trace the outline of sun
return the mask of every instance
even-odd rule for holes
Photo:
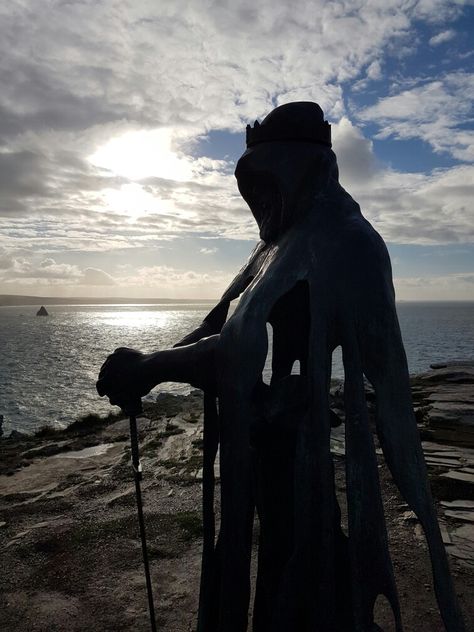
[[[175,213],[176,209],[173,201],[168,199],[163,199],[158,196],[154,195],[135,182],[130,182],[115,189],[104,189],[102,192],[102,197],[107,208],[126,216],[132,221],[134,221],[145,214]]]
[[[106,170],[116,176],[120,176],[129,180],[117,186],[104,188],[101,195],[105,208],[127,216],[132,223],[145,214],[189,215],[189,211],[178,210],[173,199],[157,194],[147,179],[156,178],[182,183],[191,180],[193,175],[192,157],[178,155],[173,146],[173,132],[169,127],[151,130],[130,131],[112,138],[88,157],[89,162],[95,166]]]
[[[88,157],[89,162],[98,167],[108,170],[114,174],[136,181],[146,178],[155,177],[183,182],[191,179],[192,175],[191,161],[187,158],[178,156],[172,148],[172,130],[168,128],[162,128],[151,130],[131,131],[111,139]]]

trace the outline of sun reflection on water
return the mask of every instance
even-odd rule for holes
[[[172,319],[172,312],[138,311],[119,311],[117,312],[105,312],[102,316],[102,321],[105,325],[126,328],[146,328],[151,326],[160,328],[168,325]]]

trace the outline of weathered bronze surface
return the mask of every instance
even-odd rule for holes
[[[361,214],[359,206],[339,184],[336,157],[330,147],[330,127],[324,120],[322,110],[315,103],[299,102],[278,107],[259,124],[247,129],[247,149],[236,166],[237,185],[259,225],[261,242],[202,325],[174,348],[147,356],[123,348],[108,358],[101,372],[97,389],[126,410],[134,410],[138,398],[162,381],[188,382],[205,390],[204,480],[203,485],[204,542],[198,632],[246,632],[250,595],[250,563],[255,509],[259,518],[258,574],[253,615],[253,632],[370,632],[379,628],[374,624],[373,607],[378,595],[385,595],[393,609],[396,632],[403,630],[388,545],[375,451],[364,396],[364,374],[374,387],[377,401],[377,432],[387,464],[403,497],[423,524],[432,560],[435,588],[440,610],[448,632],[464,631],[430,492],[420,441],[412,408],[407,365],[397,318],[390,262],[384,241]],[[335,420],[328,403],[332,351],[341,345],[345,372],[346,475],[349,537],[342,532],[330,445],[330,429]],[[215,542],[213,465],[218,446],[220,450],[221,500],[220,531]],[[271,384],[263,383],[262,373],[268,350],[267,322],[274,329]],[[232,316],[227,318],[231,300],[240,299]],[[300,375],[290,375],[296,359],[300,364]]]

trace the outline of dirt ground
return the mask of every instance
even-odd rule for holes
[[[1,441],[3,472],[0,476],[0,536],[1,558],[0,593],[0,631],[5,632],[62,632],[149,631],[149,625],[144,577],[127,438],[127,422],[118,420],[102,427],[13,442]],[[141,447],[144,472],[143,493],[158,629],[162,632],[190,632],[195,630],[199,582],[201,543],[201,488],[202,406],[199,394],[192,394],[185,402],[171,398],[147,409],[148,420],[141,420]],[[407,509],[390,480],[387,470],[380,466],[390,544],[406,632],[435,632],[444,630],[434,596],[428,554],[415,520],[407,518]],[[468,630],[474,630],[474,567],[465,561],[450,557],[452,573]],[[377,604],[377,622],[387,632],[395,629],[387,604],[382,601]],[[335,456],[338,495],[344,508],[344,458]],[[435,486],[434,491],[445,496],[445,489]]]

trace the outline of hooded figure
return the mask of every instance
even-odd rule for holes
[[[330,128],[317,103],[297,102],[277,107],[261,123],[247,129],[247,149],[236,166],[237,185],[259,225],[261,242],[204,323],[174,349],[146,356],[125,348],[110,356],[101,372],[97,390],[122,406],[164,380],[186,381],[205,389],[204,467],[203,490],[204,540],[198,632],[246,632],[251,588],[250,567],[255,507],[260,524],[253,632],[370,632],[377,630],[372,612],[378,595],[385,595],[393,610],[396,632],[403,630],[388,545],[375,450],[365,402],[364,374],[374,387],[377,405],[377,432],[385,459],[401,494],[423,525],[430,551],[437,599],[447,632],[464,631],[431,495],[418,431],[412,407],[408,370],[396,313],[390,262],[384,241],[361,214],[359,206],[339,184],[336,158],[331,149]],[[329,403],[332,351],[342,346],[344,373],[348,537],[344,535],[335,491],[333,459],[330,450],[331,413]],[[219,534],[215,543],[213,462],[220,446],[221,514]],[[262,375],[269,345],[268,323],[273,331],[272,375],[270,385],[264,383]],[[231,300],[241,297],[232,316],[226,319]],[[300,375],[291,375],[295,360],[300,362]]]

